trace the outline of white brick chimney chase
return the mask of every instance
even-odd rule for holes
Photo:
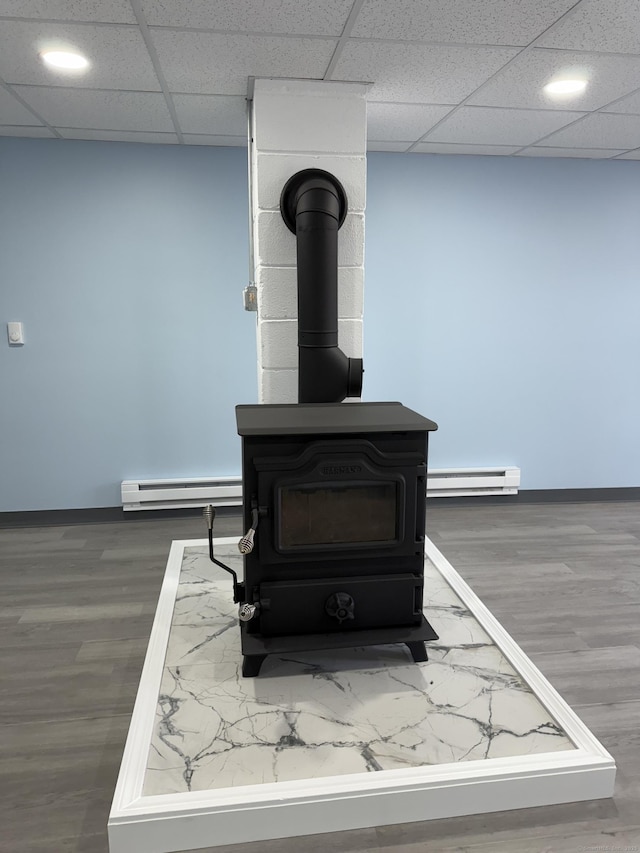
[[[297,403],[297,292],[295,236],[287,228],[279,212],[280,194],[287,179],[304,168],[321,168],[335,175],[345,188],[348,200],[348,217],[339,232],[338,310],[339,345],[347,357],[362,357],[362,327],[364,272],[364,216],[366,192],[366,85],[317,81],[256,80],[251,108],[250,175],[252,189],[251,216],[254,250],[254,279],[258,292],[257,337],[259,402],[264,403]]]

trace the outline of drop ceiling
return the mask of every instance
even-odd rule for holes
[[[369,82],[369,150],[396,152],[640,159],[640,2],[633,0],[350,0],[0,0],[0,135],[10,136],[206,145],[246,145],[246,99],[252,77],[301,78]],[[81,75],[47,69],[38,56],[42,50],[75,49],[90,59],[90,70]],[[542,91],[546,82],[566,74],[589,78],[584,94],[554,101]]]

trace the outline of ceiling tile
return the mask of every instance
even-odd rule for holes
[[[338,42],[331,40],[265,36],[225,35],[210,33],[182,32],[155,29],[152,36],[167,82],[173,92],[246,95],[248,77],[322,78]]]
[[[577,118],[580,114],[554,111],[503,109],[476,107],[462,107],[440,124],[428,137],[428,142],[455,142],[469,144],[497,144],[517,146],[528,145]]]
[[[382,141],[368,140],[367,145],[367,150],[371,152],[405,152],[411,146],[412,142],[406,141]]]
[[[50,138],[55,138],[55,135],[46,127],[19,126],[0,126],[0,136],[27,137]]]
[[[183,134],[185,144],[212,146],[242,147],[247,145],[247,136],[219,135],[193,134]]]
[[[0,21],[0,76],[8,83],[119,89],[159,90],[159,85],[144,43],[138,29],[129,27],[30,22]],[[45,67],[38,57],[39,52],[48,49],[77,49],[89,59],[91,67],[82,74],[57,71]]]
[[[566,51],[535,49],[520,56],[471,98],[469,103],[474,105],[509,106],[522,108],[589,111],[594,110],[640,87],[640,57],[589,55]],[[559,99],[548,96],[543,90],[544,85],[557,77],[585,77],[590,81],[585,91],[577,96]]]
[[[66,139],[78,139],[104,141],[145,143],[178,144],[178,136],[174,133],[133,132],[129,131],[93,130],[60,127],[56,130]]]
[[[353,4],[353,0],[324,0],[320,3],[315,0],[262,0],[258,3],[253,0],[143,0],[143,10],[149,25],[274,33],[340,36]]]
[[[557,132],[545,140],[546,146],[605,148],[630,149],[640,146],[640,116],[598,113],[588,116],[578,123]]]
[[[11,94],[1,86],[0,89],[0,124],[23,125],[39,125],[43,124]]]
[[[346,44],[331,79],[368,82],[373,81],[369,96],[372,100],[436,104],[457,103],[472,92],[517,53],[517,49],[426,45],[371,42],[350,40]]]
[[[56,127],[116,130],[164,131],[173,132],[174,128],[163,95],[154,93],[107,92],[75,89],[32,87],[16,87],[21,97],[28,103],[50,124]]]
[[[224,135],[238,136],[247,135],[247,103],[245,98],[238,96],[210,95],[174,95],[173,99],[181,130],[186,133]]]
[[[525,149],[519,152],[517,156],[533,157],[570,158],[604,159],[613,157],[623,151],[614,149],[568,148],[534,146]]]
[[[575,10],[541,39],[540,44],[547,46],[578,50],[640,53],[640,4],[635,0],[582,0]]]
[[[509,156],[519,149],[517,146],[490,145],[491,146],[480,145],[454,144],[423,142],[417,144],[412,153],[471,155],[494,156]]]
[[[435,106],[414,104],[397,104],[369,102],[367,106],[367,128],[368,136],[375,140],[417,140],[450,111],[454,105],[443,106],[439,105]]]
[[[128,0],[0,0],[0,17],[4,16],[20,18],[44,18],[51,21],[100,21],[113,24],[135,24],[136,20]]]
[[[137,23],[129,0],[0,0],[0,16],[12,16],[26,18],[57,20],[92,21],[119,23]]]
[[[615,158],[621,160],[623,159],[636,160],[640,160],[640,147],[638,149],[626,152],[627,153],[621,154],[619,157]]]
[[[529,43],[563,14],[574,4],[575,0],[523,0],[507,3],[502,0],[397,0],[366,0],[351,34],[356,37],[416,40],[435,42],[457,42],[481,44],[525,45]]]
[[[640,114],[640,91],[639,91],[624,98],[607,107],[604,112],[620,113],[625,114]]]

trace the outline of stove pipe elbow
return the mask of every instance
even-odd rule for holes
[[[347,198],[341,183],[330,173],[317,169],[308,169],[297,173],[288,180],[281,193],[280,208],[285,224],[296,236],[297,254],[299,378],[299,403],[339,402],[348,397],[360,397],[362,388],[363,359],[347,357],[338,347],[338,231],[345,219],[347,211]]]

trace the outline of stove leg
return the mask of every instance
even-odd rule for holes
[[[243,655],[242,672],[243,677],[254,677],[258,676],[263,662],[268,655]]]
[[[407,642],[406,644],[412,656],[414,662],[422,662],[428,660],[428,656],[424,642],[419,641],[417,642]]]

